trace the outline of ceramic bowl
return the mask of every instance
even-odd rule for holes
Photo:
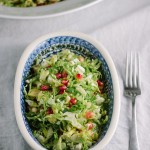
[[[11,7],[1,6],[0,4],[0,19],[1,17],[3,18],[20,19],[35,19],[51,17],[57,16],[73,12],[90,6],[99,2],[103,0],[64,0],[66,1],[59,2],[54,4],[37,7],[19,8],[15,7]]]
[[[59,33],[49,34],[39,38],[30,44],[26,49],[22,55],[20,60],[18,66],[16,73],[14,91],[14,102],[16,119],[20,130],[24,138],[30,146],[34,149],[39,150],[43,150],[45,149],[36,139],[33,135],[25,116],[25,105],[23,89],[24,88],[25,80],[36,57],[40,55],[44,58],[60,52],[64,48],[70,49],[72,52],[83,55],[90,58],[98,58],[102,63],[102,70],[104,78],[105,89],[107,93],[110,100],[109,106],[107,108],[109,119],[106,125],[104,126],[98,142],[90,149],[95,150],[99,150],[103,148],[109,142],[113,135],[116,129],[118,121],[120,109],[120,105],[119,86],[117,74],[114,64],[110,56],[105,48],[98,42],[94,40],[90,37],[82,33],[68,33],[63,32]]]

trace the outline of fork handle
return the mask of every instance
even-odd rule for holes
[[[129,150],[140,150],[139,145],[138,139],[137,136],[137,130],[136,115],[136,109],[135,98],[137,97],[134,97],[136,96],[132,97],[132,120],[130,129],[130,133],[129,146]]]

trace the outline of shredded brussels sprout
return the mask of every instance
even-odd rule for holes
[[[104,124],[108,121],[108,113],[104,105],[108,104],[108,100],[107,95],[105,92],[105,86],[102,80],[101,67],[101,63],[98,59],[93,59],[85,58],[82,56],[77,55],[68,50],[63,50],[57,54],[52,56],[45,59],[38,57],[35,62],[32,66],[28,76],[26,80],[25,79],[26,84],[24,90],[25,99],[26,105],[26,117],[28,121],[32,131],[34,135],[41,144],[46,148],[50,150],[86,150],[90,148],[94,143],[96,143],[101,134],[102,128]]]
[[[0,4],[12,7],[33,7],[45,5],[56,3],[64,0],[0,0]]]

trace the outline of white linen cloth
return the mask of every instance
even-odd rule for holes
[[[129,142],[129,123],[131,116],[131,101],[123,96],[123,80],[125,77],[125,57],[127,51],[135,51],[139,52],[141,60],[142,95],[137,97],[137,114],[138,136],[141,150],[150,150],[150,99],[150,94],[149,90],[150,86],[150,14],[150,0],[105,0],[105,1],[89,8],[76,12],[62,16],[51,18],[35,20],[18,20],[0,19],[0,150],[29,150],[31,149],[22,137],[16,123],[13,104],[13,87],[16,68],[20,57],[26,46],[35,39],[41,35],[57,31],[80,31],[88,34],[103,44],[107,49],[114,61],[118,73],[121,92],[121,109],[119,121],[117,129],[109,144],[103,150],[128,150]]]

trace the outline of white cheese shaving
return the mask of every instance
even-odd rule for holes
[[[106,100],[102,97],[98,95],[96,95],[96,101],[97,105],[99,105]]]
[[[84,74],[85,70],[82,66],[78,65],[75,70],[79,73],[82,74]]]
[[[77,86],[76,88],[81,94],[85,96],[87,94],[85,90],[80,86]]]
[[[77,122],[77,120],[75,116],[75,113],[67,112],[65,113],[64,114],[64,120],[67,120],[71,122],[72,126],[77,127],[75,128],[81,129],[82,127],[82,125],[81,124]]]

